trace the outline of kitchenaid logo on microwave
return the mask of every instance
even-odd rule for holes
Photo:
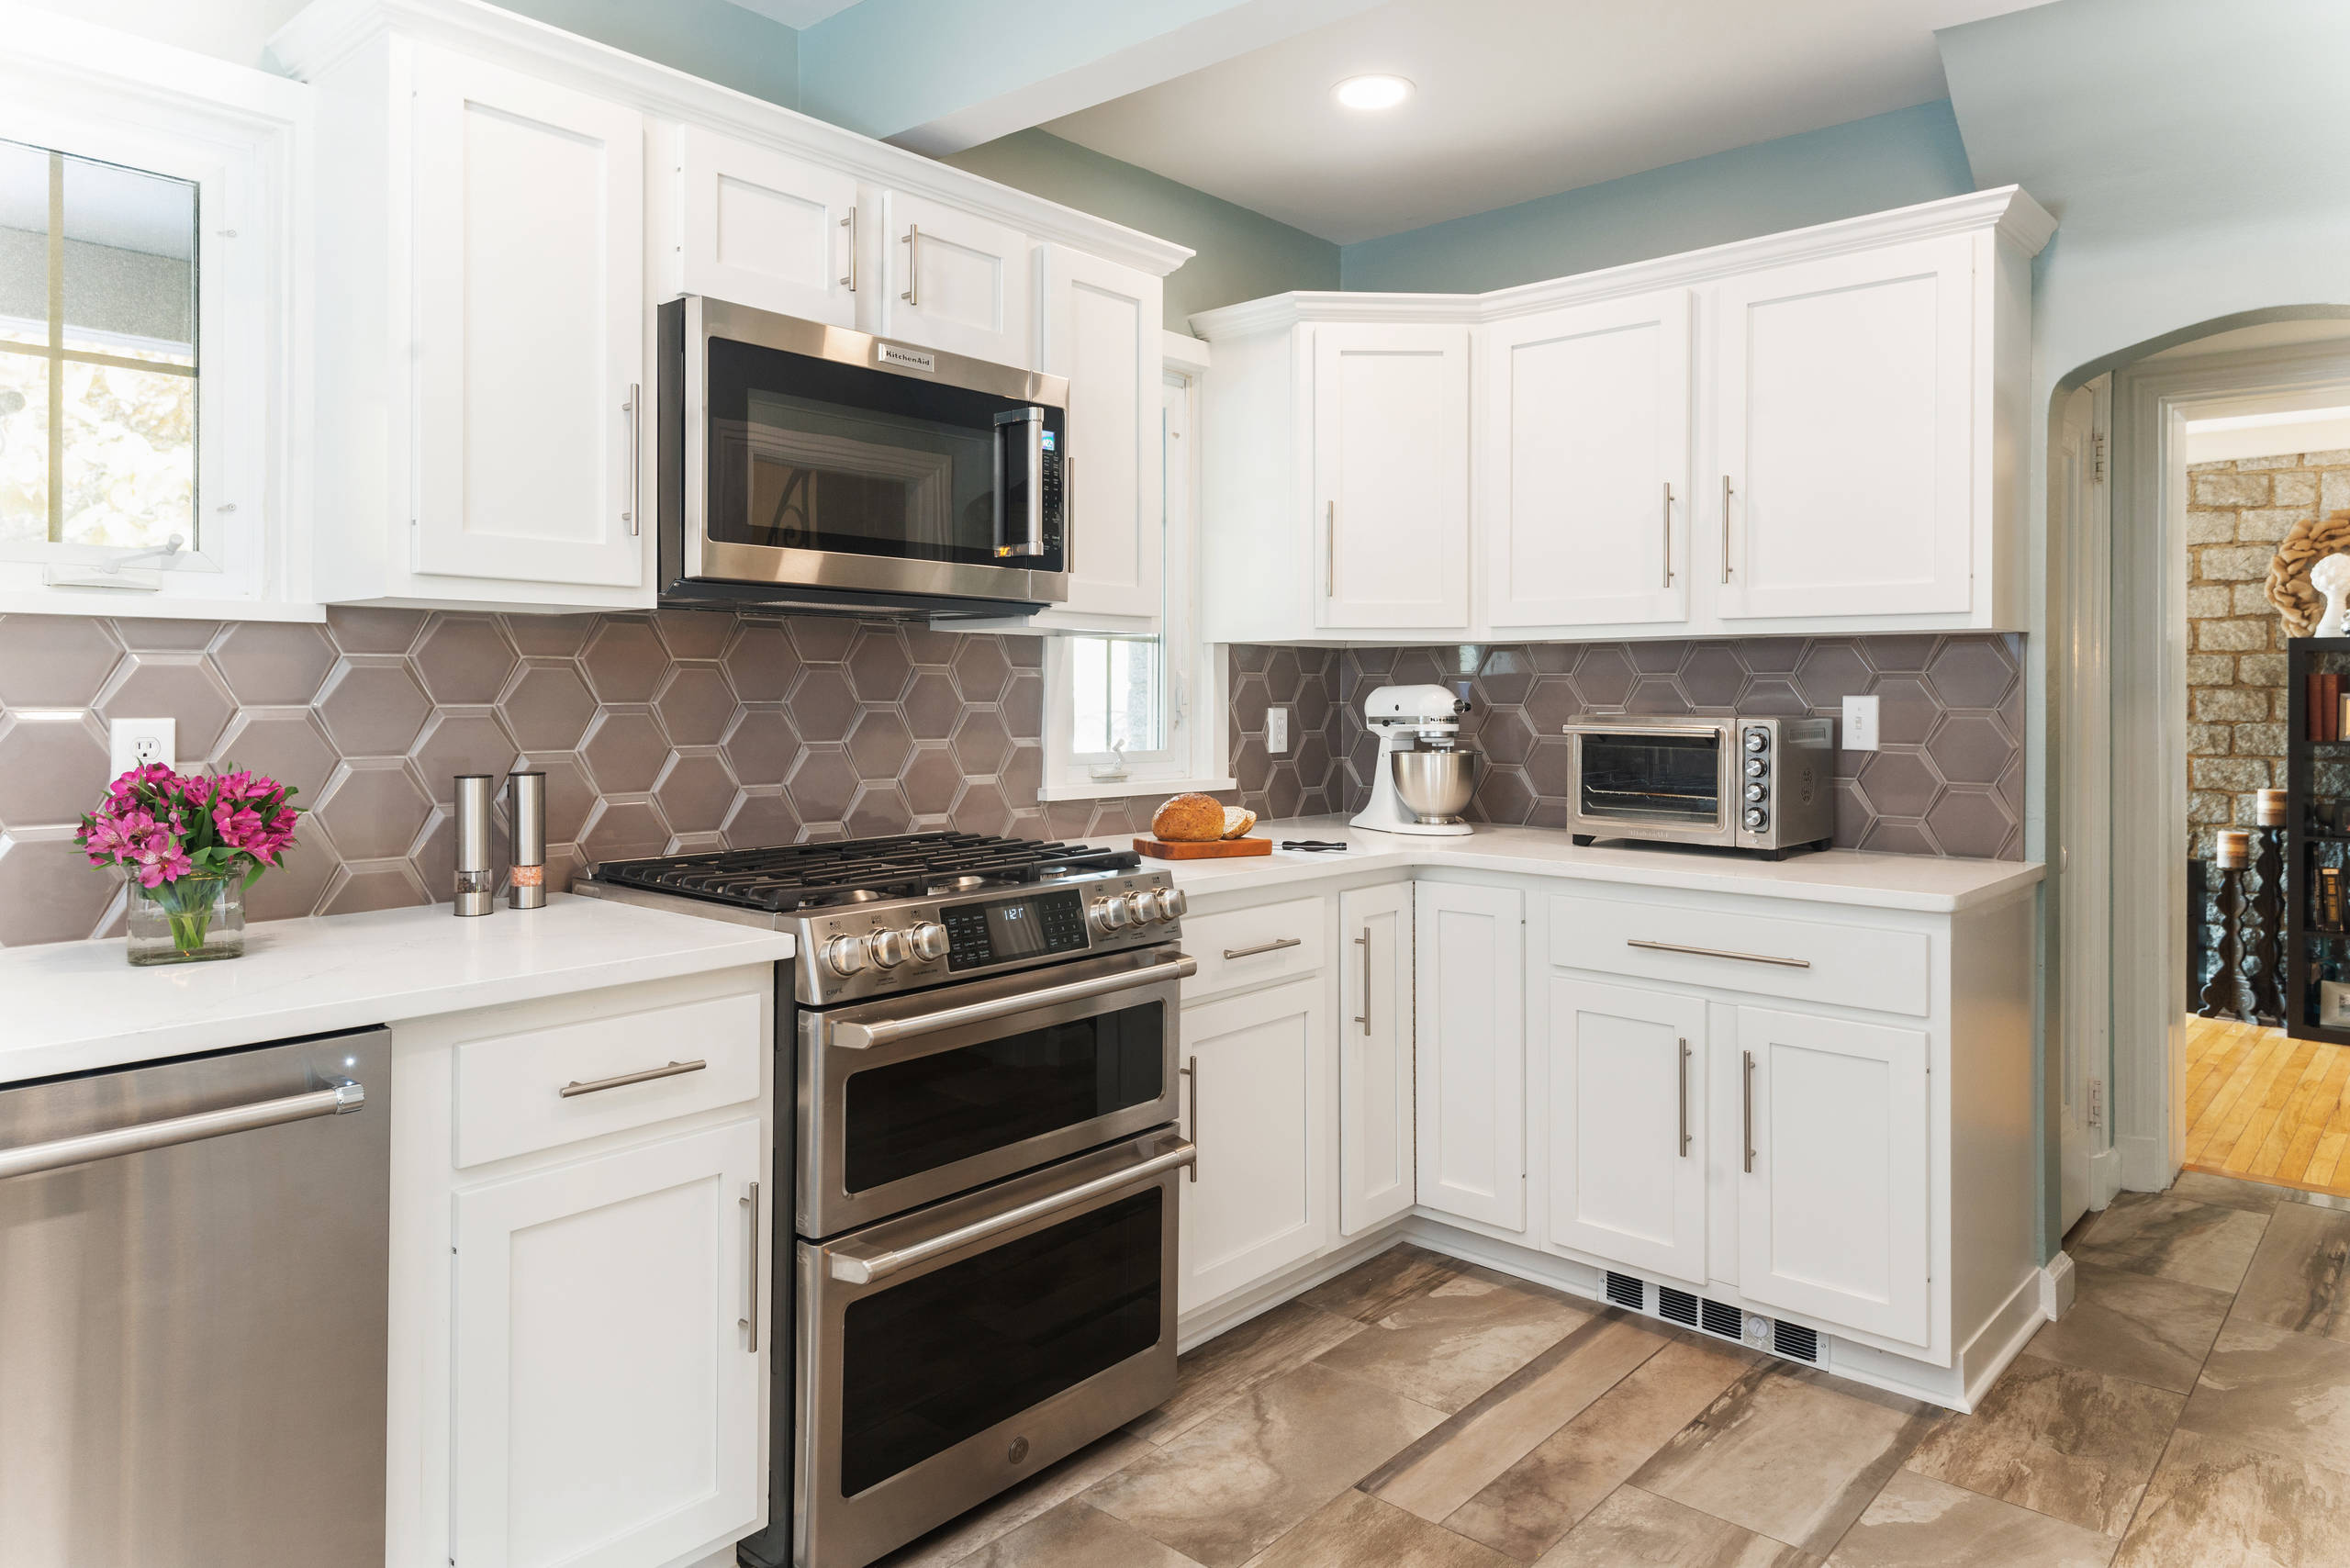
[[[878,342],[877,357],[880,363],[934,375],[936,369],[935,355],[931,353],[904,347],[885,342]]]

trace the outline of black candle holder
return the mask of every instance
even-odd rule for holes
[[[2239,867],[2219,868],[2213,900],[2221,928],[2215,951],[2217,965],[2202,990],[2196,1015],[2209,1019],[2225,1018],[2239,1021],[2253,1021],[2250,989],[2243,970],[2245,958],[2244,924],[2250,903],[2244,886],[2245,872]]]
[[[2255,1020],[2264,1025],[2281,1026],[2287,1015],[2282,944],[2286,908],[2284,825],[2262,825],[2255,830],[2258,847],[2253,868],[2258,883],[2252,898],[2252,935],[2244,972],[2252,992],[2251,1009]]]

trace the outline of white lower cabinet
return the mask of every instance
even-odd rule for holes
[[[1554,976],[1549,981],[1549,1241],[1553,1245],[1700,1285],[1707,1280],[1707,1153],[1706,1129],[1707,1003],[1699,997]]]
[[[755,1526],[764,1499],[759,1397],[763,1370],[751,1327],[752,1260],[763,1254],[752,1228],[767,1222],[752,1193],[763,1165],[760,1121],[752,1116],[460,1193],[454,1197],[453,1560],[467,1568],[565,1563],[572,1568],[643,1568]]]
[[[1415,1202],[1413,960],[1413,899],[1411,883],[1396,883],[1341,892],[1339,899],[1339,1234],[1349,1237],[1406,1212]]]
[[[1197,1159],[1181,1191],[1179,1310],[1186,1311],[1220,1298],[1315,1254],[1330,1238],[1332,1218],[1327,1159],[1332,1126],[1333,1043],[1326,977],[1318,976],[1185,1009],[1181,1019],[1186,1094],[1185,1131],[1197,1146]]]
[[[1525,1074],[1523,893],[1513,888],[1419,882],[1415,885],[1416,1065],[1417,1200],[1422,1206],[1508,1230],[1525,1229]]]
[[[1738,1183],[1740,1290],[1746,1299],[1921,1346],[1930,1342],[1931,1236],[1929,1037],[1922,1032],[1752,1007],[1736,1010],[1747,1149],[1741,1153]]]

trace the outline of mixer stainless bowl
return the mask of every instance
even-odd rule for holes
[[[1477,753],[1454,749],[1396,751],[1390,756],[1393,779],[1399,800],[1425,823],[1458,822],[1473,795],[1476,775]]]

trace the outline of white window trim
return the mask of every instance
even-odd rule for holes
[[[1203,369],[1197,362],[1169,359],[1166,375],[1185,384],[1186,431],[1181,456],[1168,463],[1164,582],[1167,589],[1161,630],[1168,655],[1168,700],[1183,716],[1180,749],[1131,757],[1128,778],[1096,779],[1089,771],[1100,759],[1072,753],[1073,698],[1068,639],[1056,636],[1046,639],[1045,778],[1038,790],[1041,801],[1124,798],[1188,790],[1227,790],[1237,787],[1228,769],[1228,650],[1197,641],[1199,575],[1198,550],[1199,411]]]
[[[0,560],[0,612],[314,620],[307,540],[295,523],[309,504],[309,211],[312,90],[306,85],[50,12],[15,9],[0,61],[0,137],[196,182],[200,188],[198,517],[202,549],[185,552],[157,575],[155,589],[49,588],[41,580],[47,564],[105,561],[129,551],[64,544]]]

